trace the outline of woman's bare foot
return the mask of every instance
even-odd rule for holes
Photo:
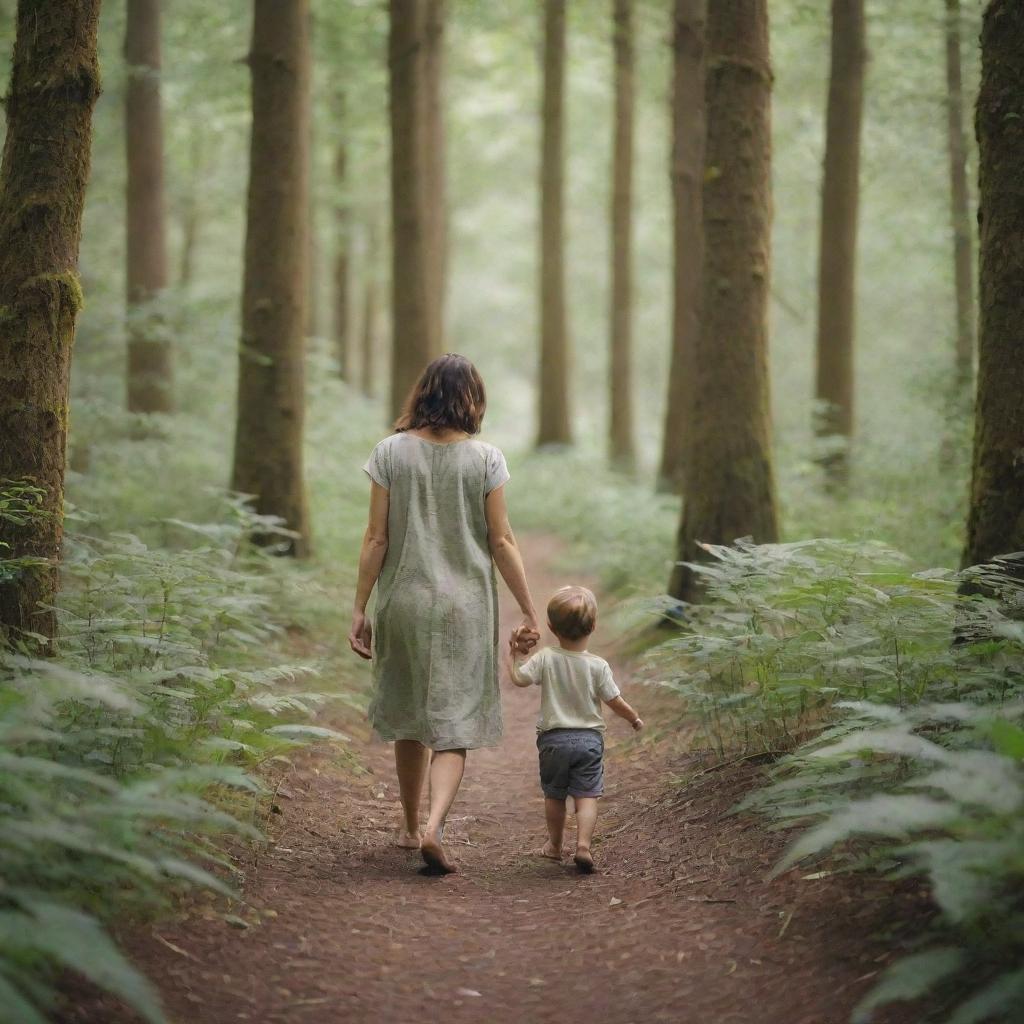
[[[554,847],[553,843],[549,840],[539,849],[533,851],[534,855],[561,863],[562,857],[562,852]]]
[[[399,830],[396,840],[396,845],[405,849],[419,849],[421,844],[422,836],[418,830],[414,833],[406,831],[404,828]]]
[[[595,864],[589,848],[578,847],[573,860],[579,871],[584,874],[590,874],[595,872]]]
[[[420,844],[421,855],[427,867],[431,873],[442,874],[456,873],[457,869],[455,865],[448,857],[437,834],[432,832],[426,832],[423,837]]]

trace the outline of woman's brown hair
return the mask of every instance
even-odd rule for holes
[[[427,428],[438,430],[461,430],[471,435],[479,432],[486,408],[486,394],[483,380],[472,362],[461,355],[450,353],[437,358],[427,366],[410,392],[393,427],[398,432]]]

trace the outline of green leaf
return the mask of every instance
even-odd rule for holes
[[[292,739],[307,738],[317,738],[332,739],[346,742],[350,742],[350,737],[335,730],[323,727],[301,724],[284,724],[270,727],[264,731],[271,735],[276,735]]]
[[[887,969],[879,982],[855,1008],[852,1015],[852,1024],[869,1024],[874,1009],[895,1001],[916,999],[927,993],[929,989],[961,968],[963,964],[963,955],[959,949],[952,947],[940,947],[901,959]]]
[[[877,794],[862,800],[853,802],[798,838],[771,873],[774,878],[807,857],[857,835],[869,835],[885,837],[904,837],[916,830],[934,828],[949,824],[959,818],[961,810],[954,804],[924,796]]]
[[[149,982],[127,961],[95,919],[78,911],[49,902],[24,901],[24,912],[0,912],[0,944],[11,949],[40,952],[65,967],[82,975],[98,986],[120,997],[152,1024],[167,1024],[155,990]]]
[[[980,1024],[985,1021],[1004,1019],[1010,1021],[1024,1003],[1024,969],[1020,969],[1002,975],[960,1005],[946,1024]]]
[[[176,858],[164,857],[157,862],[161,871],[173,877],[177,877],[203,888],[215,891],[230,898],[236,898],[238,894],[233,888],[211,873],[190,862]]]
[[[993,743],[997,752],[1005,756],[1024,761],[1024,729],[1004,719],[998,719],[992,724],[991,733]]]
[[[23,996],[4,976],[0,974],[0,1024],[48,1024],[46,1018],[34,1007]]]

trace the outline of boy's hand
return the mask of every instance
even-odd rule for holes
[[[539,641],[540,632],[524,624],[512,630],[510,638],[510,651],[513,655],[518,654],[527,655]]]
[[[644,723],[641,718],[637,717],[632,723],[632,727],[635,732],[641,731],[644,727]]]

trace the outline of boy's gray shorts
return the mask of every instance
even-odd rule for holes
[[[562,800],[568,795],[575,797],[597,797],[603,795],[603,759],[604,741],[602,733],[594,729],[577,728],[548,730],[539,734],[537,740],[541,785],[546,797]]]

